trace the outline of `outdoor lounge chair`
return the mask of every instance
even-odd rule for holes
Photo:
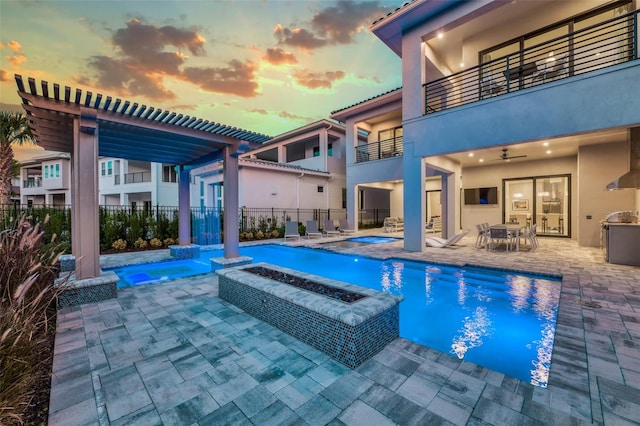
[[[334,223],[333,220],[329,219],[325,219],[324,222],[324,227],[323,231],[324,235],[328,236],[333,235],[339,235],[340,233],[336,228]]]
[[[339,219],[339,230],[340,234],[352,234],[356,232],[353,228],[349,223],[347,219]]]
[[[455,244],[463,238],[469,231],[464,231],[457,234],[448,239],[437,237],[430,237],[425,239],[426,244],[432,247],[441,248],[447,247]]]
[[[285,224],[285,232],[284,239],[286,242],[287,238],[300,238],[300,236],[298,228],[298,222],[288,221]]]
[[[316,221],[314,220],[310,220],[306,222],[306,229],[305,233],[307,238],[309,238],[315,236],[322,238],[322,234],[318,229],[318,225]]]

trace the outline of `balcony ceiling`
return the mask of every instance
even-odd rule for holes
[[[94,113],[99,141],[99,156],[113,157],[150,162],[184,165],[196,165],[208,160],[221,159],[223,148],[229,147],[235,152],[241,153],[252,145],[256,146],[270,139],[268,136],[205,120],[161,110],[134,103],[97,94],[94,99],[91,91],[73,90],[67,86],[61,91],[60,85],[54,84],[51,88],[46,81],[42,81],[40,94],[34,78],[28,78],[28,93],[21,75],[15,75],[15,81],[37,144],[47,150],[72,153],[74,140],[74,120],[79,119],[81,114]]]
[[[496,3],[479,10],[472,16],[466,16],[437,31],[443,33],[443,38],[438,38],[436,33],[427,35],[427,43],[433,49],[440,61],[444,62],[453,74],[461,69],[460,64],[464,59],[465,67],[477,65],[477,54],[483,50],[563,20],[578,13],[592,9],[605,4],[607,0],[583,0],[579,2],[554,1],[544,0],[538,1],[516,0],[510,2]],[[463,44],[473,45],[477,49],[472,52],[475,57],[463,57]],[[466,51],[467,56],[472,55]]]
[[[563,157],[576,156],[580,146],[595,145],[597,144],[623,142],[628,140],[627,129],[617,129],[593,133],[525,143],[514,145],[497,146],[484,149],[448,154],[447,157],[461,164],[463,168],[472,167],[482,167],[533,161],[541,161]],[[500,159],[503,148],[507,148],[509,156],[516,156],[527,155],[523,158],[515,158],[507,161]],[[473,157],[469,157],[469,153],[473,153]],[[543,145],[548,142],[548,146]],[[548,155],[547,151],[552,151]]]

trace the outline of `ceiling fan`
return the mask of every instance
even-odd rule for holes
[[[526,155],[521,155],[513,156],[509,156],[507,147],[506,149],[505,147],[503,150],[502,148],[502,153],[499,158],[499,160],[507,161],[512,159],[519,158],[523,158],[528,156]]]

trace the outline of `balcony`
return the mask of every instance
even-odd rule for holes
[[[23,180],[23,188],[35,188],[42,187],[42,180],[39,176],[35,178],[30,178],[26,180]]]
[[[500,96],[598,70],[638,59],[638,10],[594,25],[490,61],[474,67],[424,84],[425,114],[431,114],[479,101]]]
[[[147,182],[151,182],[151,171],[146,171],[144,172],[136,172],[128,173],[124,174],[124,184],[140,183]],[[121,184],[119,175],[114,175],[114,185],[117,185]]]
[[[363,145],[359,145],[356,147],[355,158],[357,163],[402,156],[403,152],[403,140],[401,136],[394,138],[383,140]]]

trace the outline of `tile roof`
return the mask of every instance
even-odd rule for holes
[[[381,97],[394,92],[398,91],[402,89],[402,86],[399,87],[383,93],[364,100],[358,102],[343,108],[338,109],[333,111],[331,111],[331,115],[348,109],[353,107],[370,101]]]
[[[386,15],[374,21],[371,25],[374,25],[390,17],[391,16],[396,14],[403,10],[411,4],[416,2],[419,0],[412,0],[410,1],[405,3],[401,6],[390,12]]]

